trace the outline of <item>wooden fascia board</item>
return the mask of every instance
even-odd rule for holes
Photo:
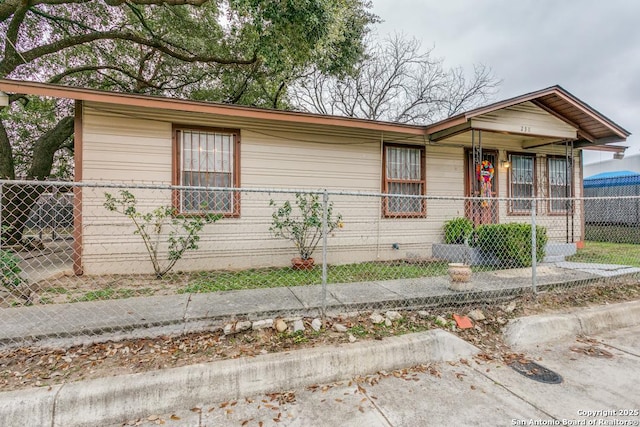
[[[465,122],[448,127],[430,134],[429,136],[429,140],[435,142],[439,141],[467,131],[471,129],[471,124],[469,121],[465,121]]]
[[[597,139],[592,143],[595,145],[604,145],[614,143],[625,142],[627,138],[621,138],[610,136],[611,137],[606,137]]]
[[[233,105],[226,105],[187,100],[100,91],[90,89],[60,86],[42,83],[12,81],[0,79],[0,90],[15,93],[38,96],[42,96],[138,107],[145,108],[154,108],[171,111],[195,112],[223,116],[247,118],[261,120],[311,124],[349,128],[354,128],[411,135],[423,136],[427,134],[424,126],[398,124],[353,118],[320,115],[308,113],[260,109]]]
[[[594,151],[600,151],[618,153],[624,153],[629,146],[605,145],[595,145],[589,142],[585,141],[578,141],[574,143],[574,148],[578,149]]]

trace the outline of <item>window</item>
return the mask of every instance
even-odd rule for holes
[[[534,182],[535,178],[534,173],[535,157],[528,155],[512,155],[510,157],[510,164],[511,162],[509,185],[510,196],[512,199],[523,198],[531,198],[535,197]],[[510,200],[510,213],[529,213],[531,209],[531,200]]]
[[[388,194],[421,196],[425,194],[424,148],[407,146],[391,145],[384,145],[384,184],[383,192]],[[384,198],[384,215],[390,217],[411,217],[424,216],[426,212],[426,204],[424,199],[419,197],[414,198],[408,197],[391,197]]]
[[[566,158],[562,157],[548,157],[548,168],[547,168],[549,188],[549,198],[567,198],[572,196],[571,189],[571,184],[570,173],[568,173],[568,163]],[[570,210],[571,200],[551,200],[549,206],[550,212],[555,213],[559,212],[564,213]]]
[[[239,188],[238,170],[239,158],[239,131],[203,129],[175,128],[176,159],[177,167],[174,177],[175,183],[182,186]],[[228,216],[239,216],[239,196],[237,192],[221,190],[214,191],[185,189],[179,191],[175,198],[177,207],[181,213],[222,213]]]

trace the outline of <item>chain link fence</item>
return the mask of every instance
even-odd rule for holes
[[[109,336],[124,333],[152,334],[156,329],[178,333],[215,327],[231,321],[257,321],[275,317],[317,317],[338,312],[394,310],[418,310],[446,306],[467,307],[500,303],[518,296],[550,289],[597,285],[612,280],[636,280],[640,271],[640,246],[623,241],[602,241],[594,233],[612,236],[622,217],[631,221],[623,227],[638,229],[638,194],[563,199],[423,197],[328,190],[242,189],[149,185],[0,181],[1,250],[2,285],[0,289],[0,343],[13,346],[46,339]],[[593,216],[597,206],[616,205],[615,216]]]
[[[633,175],[629,176],[618,176],[614,177],[585,179],[584,187],[584,193],[588,198],[586,202],[585,231],[587,239],[600,242],[627,243],[640,244],[640,175]]]

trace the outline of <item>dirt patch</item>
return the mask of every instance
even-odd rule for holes
[[[502,340],[502,329],[511,318],[586,306],[640,299],[640,283],[636,280],[626,279],[597,286],[591,285],[578,288],[550,290],[537,296],[527,295],[493,306],[481,305],[423,311],[403,311],[396,317],[380,313],[386,322],[382,322],[369,312],[326,319],[321,330],[316,332],[311,327],[312,318],[303,319],[305,331],[291,332],[291,321],[288,330],[280,333],[271,328],[226,335],[221,330],[178,336],[163,336],[151,339],[135,339],[61,348],[24,347],[0,352],[0,390],[4,391],[35,386],[44,387],[71,381],[155,370],[239,357],[251,357],[264,354],[325,345],[347,345],[354,341],[382,339],[386,337],[439,328],[450,330],[482,350],[476,359],[488,362],[506,363],[522,355],[515,354]],[[467,315],[474,310],[480,310],[484,320],[473,320],[473,328],[463,330],[456,327],[452,317],[454,313]]]
[[[198,278],[198,273],[180,273],[171,275],[161,280],[156,279],[154,275],[145,274],[131,275],[78,276],[61,274],[40,282],[23,286],[11,292],[6,292],[0,299],[0,307],[20,306],[27,304],[59,304],[84,301],[125,298],[139,296],[166,295],[174,295]]]

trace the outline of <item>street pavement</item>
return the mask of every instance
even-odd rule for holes
[[[221,426],[364,426],[368,427],[433,426],[588,425],[640,425],[640,325],[596,334],[589,337],[573,337],[561,341],[518,348],[525,357],[562,376],[561,384],[547,384],[535,381],[499,361],[485,361],[474,358],[435,363],[424,369],[394,371],[353,380],[251,396],[235,401],[207,401],[188,408],[177,408],[172,413],[154,414],[122,422],[148,427],[157,425],[206,427]]]

